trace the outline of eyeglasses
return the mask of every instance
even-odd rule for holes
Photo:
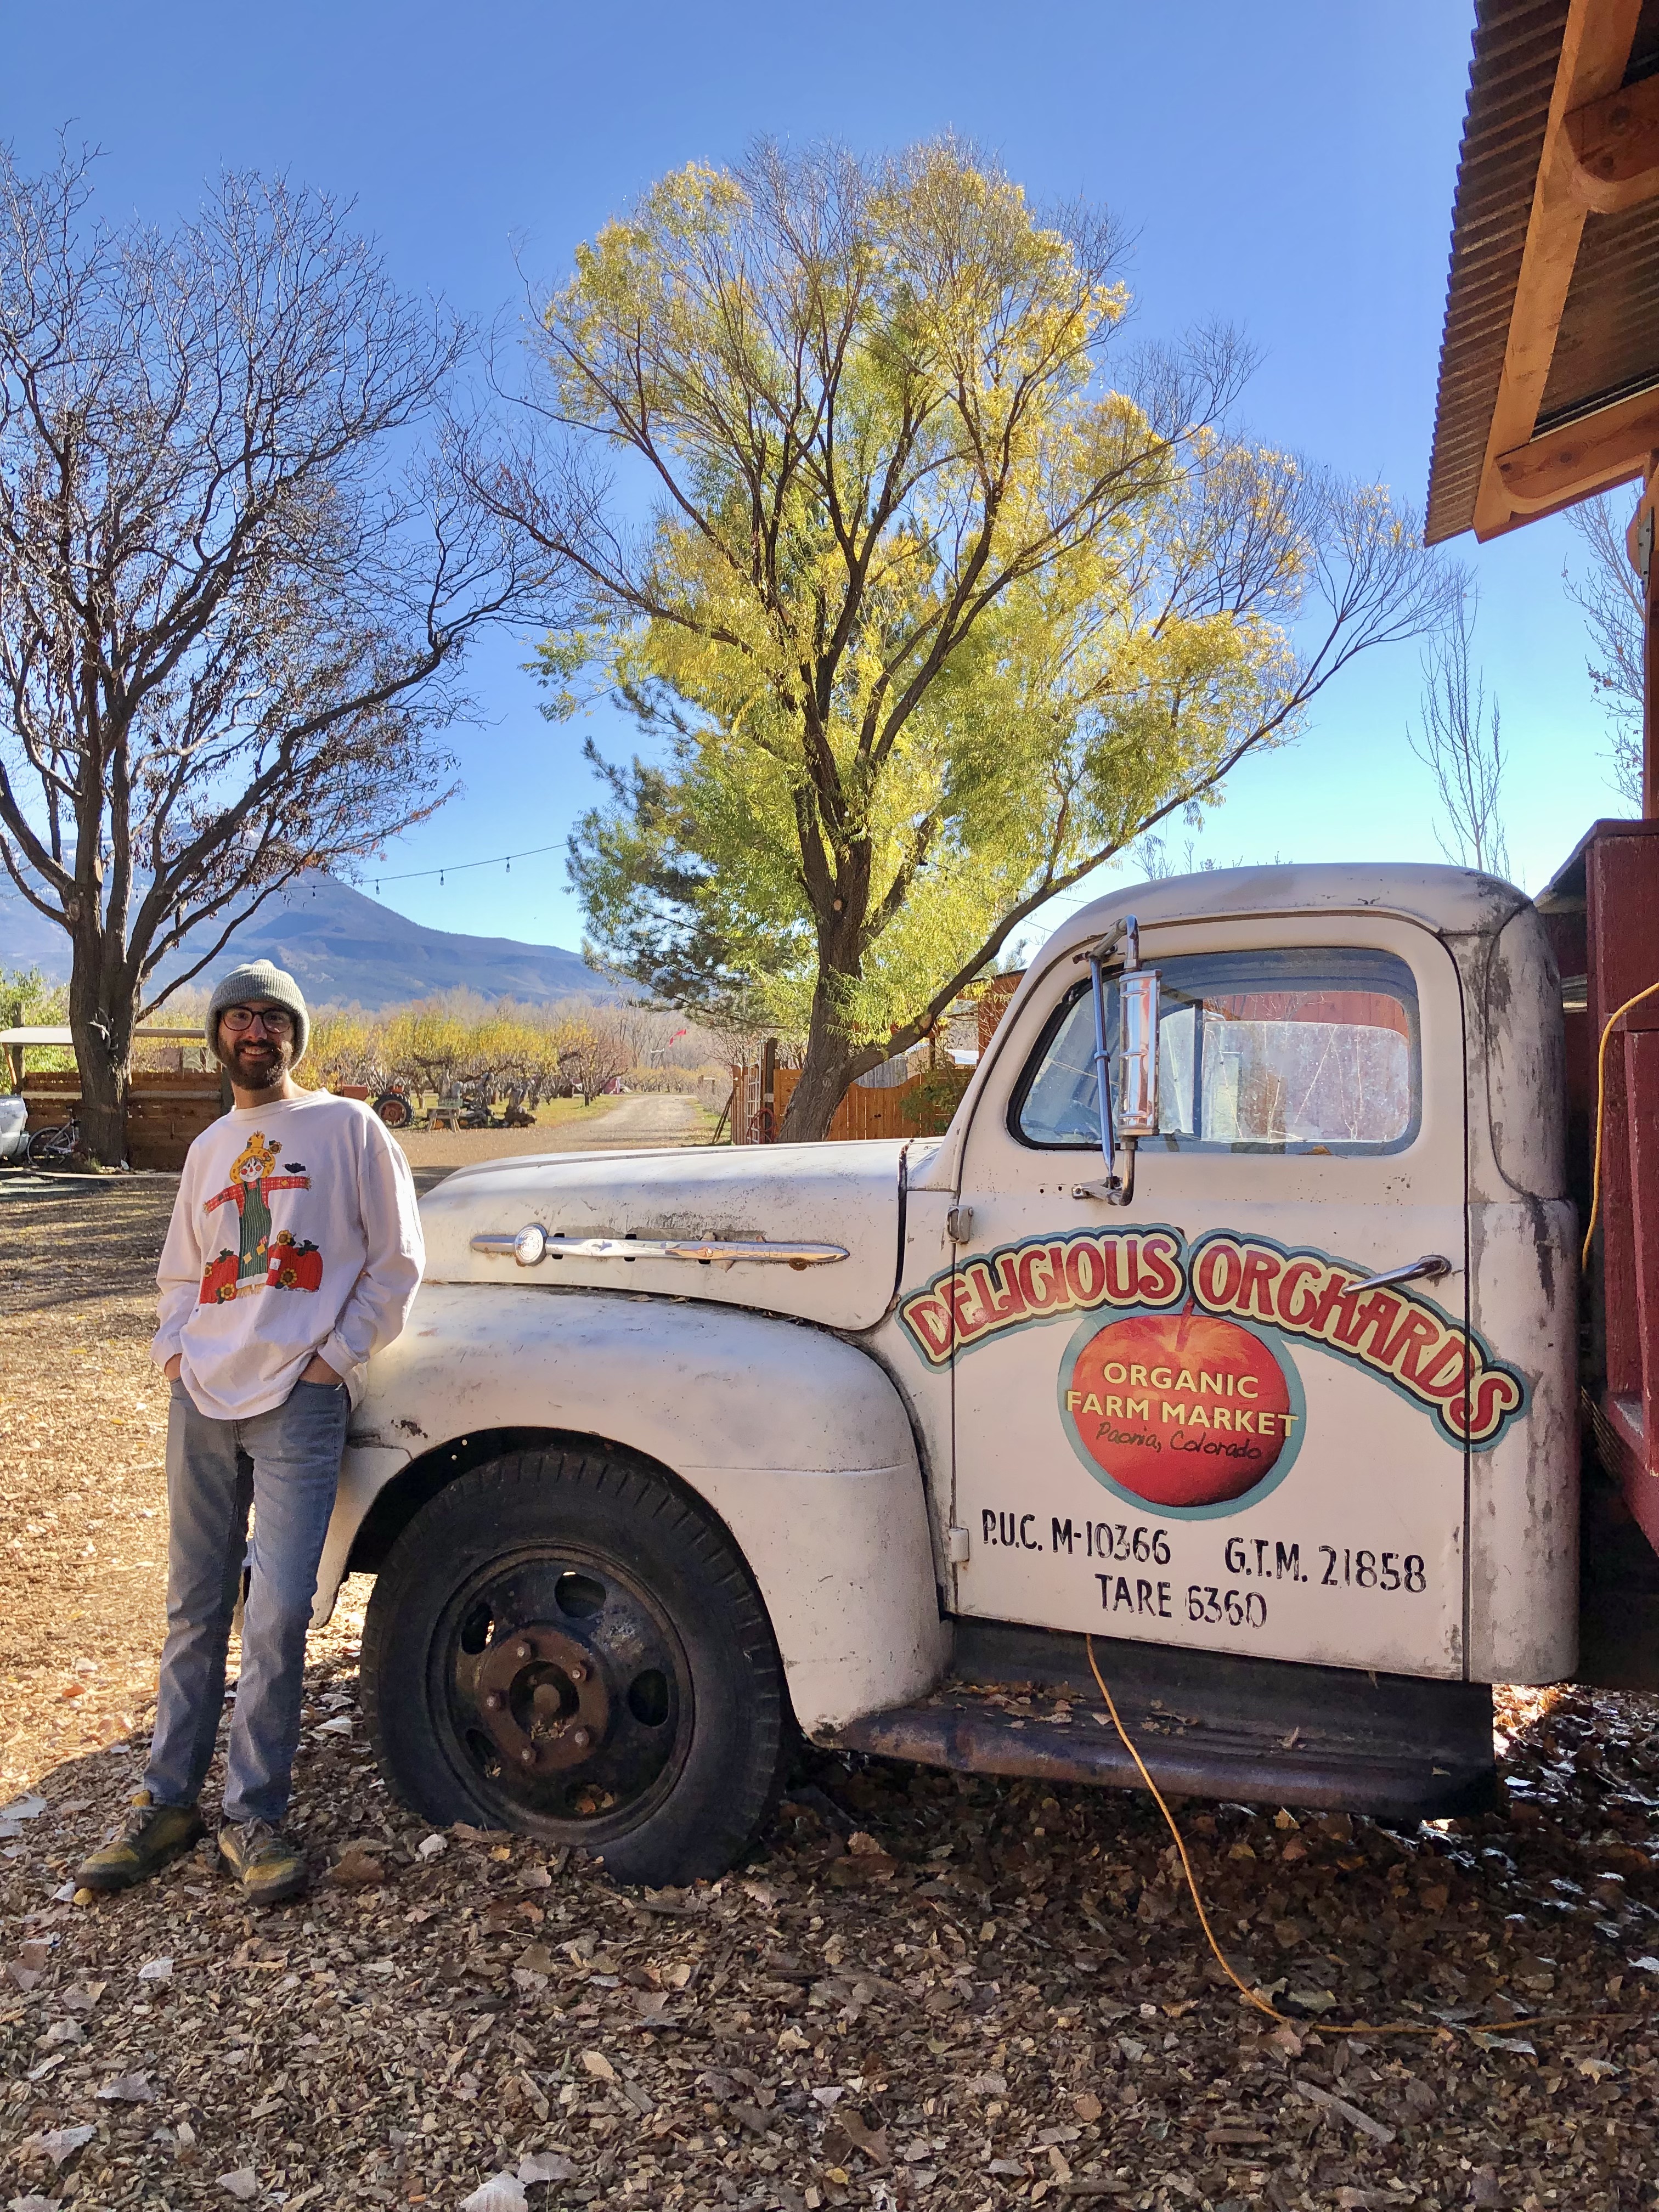
[[[234,1006],[222,1010],[221,1018],[224,1028],[233,1034],[242,1034],[250,1030],[256,1021],[261,1022],[267,1035],[275,1037],[287,1036],[293,1032],[294,1018],[288,1012],[272,1008],[254,1008],[243,1006]]]

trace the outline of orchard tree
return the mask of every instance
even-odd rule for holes
[[[337,867],[371,853],[442,803],[449,764],[434,739],[457,710],[456,663],[471,631],[518,610],[528,580],[499,525],[471,499],[441,437],[422,455],[419,428],[437,421],[465,345],[459,325],[400,293],[340,206],[276,184],[227,176],[195,219],[170,232],[102,227],[90,218],[87,162],[65,158],[52,174],[26,179],[0,149],[0,861],[20,893],[67,934],[71,975],[69,1014],[82,1084],[82,1125],[99,1159],[121,1158],[133,1028],[173,988],[207,968],[240,921],[306,869]],[[190,964],[163,990],[157,967],[192,931]]]
[[[1488,698],[1484,678],[1471,659],[1477,596],[1472,586],[1462,597],[1423,656],[1423,690],[1419,724],[1407,733],[1412,750],[1433,775],[1443,818],[1435,832],[1447,859],[1455,864],[1505,878],[1510,864],[1502,807],[1506,762],[1502,750],[1500,708],[1496,696]]]
[[[1249,362],[1226,333],[1203,332],[1177,353],[1118,351],[1127,301],[1111,224],[1083,208],[1039,215],[994,164],[950,140],[881,161],[762,145],[735,171],[694,166],[665,179],[579,253],[574,274],[542,312],[515,445],[467,458],[479,494],[586,579],[586,603],[543,647],[556,716],[599,683],[659,737],[655,758],[607,769],[610,799],[577,825],[572,868],[602,953],[647,989],[713,1023],[757,1011],[807,1039],[782,1135],[821,1137],[848,1081],[922,1036],[1029,915],[1172,811],[1206,800],[1248,753],[1293,735],[1311,698],[1358,650],[1431,625],[1444,592],[1412,525],[1376,489],[1348,489],[1225,428]]]

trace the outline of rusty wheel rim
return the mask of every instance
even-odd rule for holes
[[[503,1825],[597,1839],[605,1832],[633,1826],[667,1795],[683,1766],[693,1715],[690,1670],[680,1641],[661,1606],[613,1559],[573,1547],[518,1551],[490,1562],[465,1580],[445,1607],[433,1645],[435,1701],[449,1749],[473,1791],[493,1808]]]

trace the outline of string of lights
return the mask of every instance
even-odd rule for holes
[[[462,864],[446,864],[441,866],[392,875],[377,874],[374,879],[375,891],[378,896],[382,883],[393,883],[436,876],[442,886],[447,873],[459,873],[483,867],[504,865],[505,872],[510,874],[512,862],[541,855],[560,849],[559,845],[549,845],[520,852]]]

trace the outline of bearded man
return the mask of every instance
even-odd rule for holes
[[[422,1273],[423,1248],[412,1179],[403,1153],[379,1120],[361,1103],[301,1088],[292,1074],[306,1052],[310,1018],[293,977],[262,961],[228,974],[212,992],[205,1036],[229,1074],[235,1105],[191,1144],[159,1267],[160,1324],[150,1353],[171,1384],[167,1453],[169,1518],[167,1620],[154,1735],[145,1778],[119,1830],[81,1864],[77,1881],[92,1890],[118,1890],[145,1878],[205,1832],[198,1802],[216,1746],[233,1613],[246,1573],[240,1672],[229,1741],[218,1857],[252,1903],[269,1905],[298,1895],[308,1880],[303,1854],[282,1832],[300,1732],[306,1637],[350,1415],[369,1358],[402,1332]]]

